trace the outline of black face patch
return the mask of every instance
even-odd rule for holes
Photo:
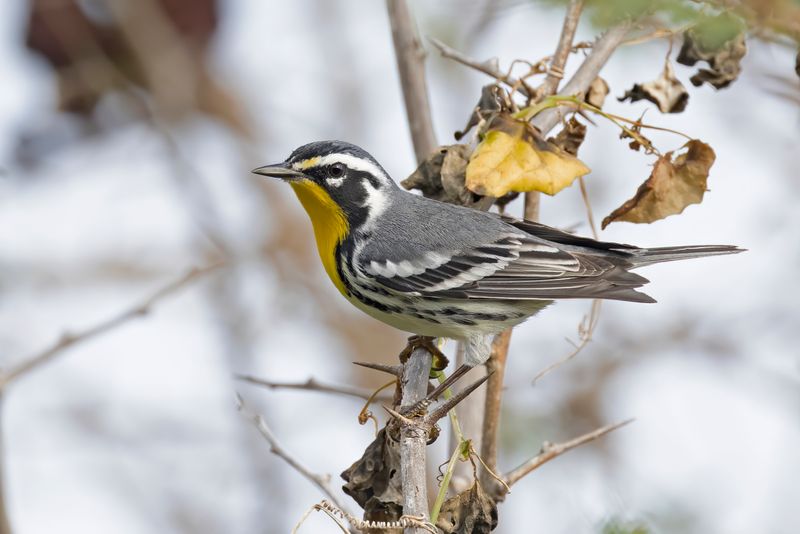
[[[341,207],[348,218],[351,228],[358,228],[365,223],[369,214],[369,209],[367,205],[367,187],[379,188],[379,180],[368,172],[355,170],[339,163],[333,163],[328,165],[309,168],[302,171],[312,181],[327,191],[333,200]],[[333,165],[339,167],[334,170]]]

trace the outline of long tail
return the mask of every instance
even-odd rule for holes
[[[625,250],[624,252],[631,254],[630,262],[634,265],[630,268],[636,268],[657,263],[710,256],[719,255],[736,254],[747,250],[735,246],[721,245],[700,245],[698,246],[683,246],[651,248],[644,248],[632,250]]]

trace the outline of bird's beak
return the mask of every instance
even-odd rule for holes
[[[254,169],[251,172],[255,174],[279,178],[285,181],[297,181],[306,177],[303,173],[290,168],[286,162],[264,166]]]

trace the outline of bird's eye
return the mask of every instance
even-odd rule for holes
[[[328,175],[332,178],[340,178],[344,176],[345,172],[345,166],[340,163],[335,163],[330,165],[328,169]]]

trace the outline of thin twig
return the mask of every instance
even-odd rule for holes
[[[566,85],[559,91],[559,95],[578,95],[582,97],[612,54],[625,38],[632,25],[631,21],[625,21],[610,29],[595,42],[590,53]],[[542,112],[532,119],[531,123],[543,133],[547,133],[561,121],[562,114],[559,108],[553,108]]]
[[[334,385],[321,382],[314,378],[310,378],[302,382],[276,382],[248,375],[235,375],[235,378],[253,384],[265,387],[271,389],[283,389],[304,390],[336,394],[354,397],[366,400],[374,399],[375,400],[390,401],[393,397],[387,394],[372,397],[372,391],[362,388],[344,385]]]
[[[432,121],[425,78],[424,59],[424,50],[418,39],[416,29],[405,0],[387,0],[387,5],[397,63],[405,104],[412,142],[418,164],[424,161],[437,147]]]
[[[274,454],[283,460],[296,471],[308,480],[324,493],[339,509],[346,511],[330,484],[330,475],[321,475],[313,472],[283,448],[270,428],[261,415],[253,412],[246,405],[242,397],[236,394],[237,408],[245,417],[251,421],[270,446],[270,452]]]
[[[546,442],[538,455],[525,462],[508,473],[503,477],[507,485],[511,486],[530,473],[544,464],[561,455],[577,447],[597,439],[615,430],[632,422],[635,419],[628,419],[623,421],[605,426],[565,442],[553,444]]]
[[[572,45],[583,8],[583,0],[570,0],[564,20],[558,44],[550,62],[548,75],[538,91],[538,98],[546,97],[555,93],[562,78],[567,60],[572,49]],[[524,219],[532,221],[539,221],[541,194],[537,191],[530,191],[525,194],[524,207]],[[544,134],[556,124],[546,130],[542,130]]]
[[[586,347],[591,340],[595,329],[599,319],[602,302],[600,299],[593,299],[589,313],[582,320],[579,326],[579,343],[575,344],[569,340],[566,340],[573,344],[573,351],[560,359],[544,368],[535,375],[532,381],[533,386],[543,377],[575,357]]]
[[[508,329],[495,337],[492,344],[492,353],[486,365],[490,377],[487,383],[485,399],[483,425],[481,435],[480,453],[490,470],[496,470],[497,464],[497,445],[503,390],[503,382],[512,329]],[[484,488],[490,488],[493,478],[487,470],[481,470],[480,475],[480,481]]]
[[[583,8],[584,0],[570,0],[564,20],[559,40],[554,54],[551,60],[548,74],[540,89],[540,94],[544,96],[548,96],[555,93],[559,83],[563,76],[567,59],[572,48],[573,41]]]
[[[526,97],[530,98],[534,93],[533,89],[523,80],[514,78],[509,73],[505,73],[500,70],[496,57],[482,62],[478,61],[447,45],[434,37],[428,36],[428,40],[438,49],[442,57],[453,60],[460,64],[478,71],[491,77],[517,90]]]
[[[161,288],[134,306],[120,313],[85,330],[75,333],[66,332],[54,343],[49,347],[25,359],[11,367],[0,375],[0,392],[10,384],[22,376],[48,362],[67,349],[77,344],[84,342],[108,332],[124,324],[133,319],[146,315],[158,301],[184,287],[200,277],[221,267],[223,263],[219,262],[206,267],[190,269],[185,275]]]

